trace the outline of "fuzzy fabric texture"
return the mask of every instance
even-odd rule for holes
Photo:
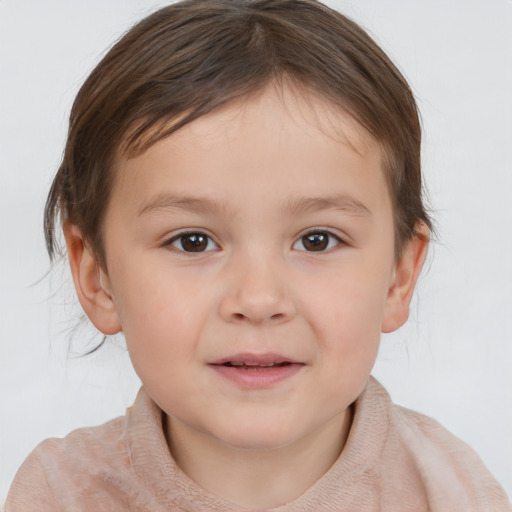
[[[329,471],[301,496],[291,502],[272,509],[273,512],[343,511],[348,512],[504,512],[512,510],[506,494],[471,448],[448,432],[435,421],[427,417],[393,404],[385,389],[371,376],[367,385],[355,403],[355,412],[348,440],[339,458]],[[19,470],[8,494],[6,512],[83,512],[88,511],[179,512],[239,512],[243,509],[202,489],[179,469],[168,449],[162,426],[162,412],[141,387],[134,404],[125,415],[100,426],[76,430],[62,439],[47,439],[32,452]]]

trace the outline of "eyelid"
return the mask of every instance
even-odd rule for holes
[[[160,244],[161,247],[170,247],[176,250],[176,252],[191,255],[196,255],[203,254],[207,252],[211,252],[216,249],[220,249],[219,244],[215,241],[214,237],[209,234],[203,229],[197,228],[199,229],[185,229],[166,237]],[[191,251],[186,251],[172,245],[182,237],[191,234],[196,234],[203,235],[209,239],[215,246],[215,249],[209,249],[202,251],[195,252]],[[324,233],[338,242],[334,248],[332,248],[317,252],[329,252],[336,247],[349,245],[345,236],[336,233],[333,229],[319,226],[304,230],[298,234],[295,241],[292,246],[293,249],[296,244],[300,242],[302,238],[308,235],[318,233]],[[304,252],[314,252],[316,251],[307,251],[305,248],[300,250]]]
[[[323,227],[316,227],[312,228],[309,228],[301,232],[297,237],[295,242],[292,244],[292,250],[298,242],[299,244],[303,238],[308,235],[313,234],[320,233],[324,233],[333,238],[338,242],[336,246],[322,251],[308,251],[305,249],[300,249],[300,251],[305,252],[312,252],[327,253],[340,246],[345,246],[349,245],[344,236],[337,233],[332,230],[334,229]]]
[[[178,253],[189,255],[199,255],[219,249],[219,244],[215,241],[213,237],[202,229],[184,229],[184,230],[166,237],[161,243],[160,246],[170,248],[174,250]],[[215,245],[215,249],[207,249],[203,251],[186,251],[175,246],[173,244],[184,236],[193,234],[205,236],[207,238]]]

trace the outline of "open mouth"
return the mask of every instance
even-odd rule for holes
[[[239,354],[233,355],[214,361],[208,365],[219,375],[233,382],[243,389],[257,389],[270,388],[300,372],[305,367],[304,363],[292,360],[286,356],[266,353],[268,354]]]

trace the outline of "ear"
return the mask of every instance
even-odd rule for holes
[[[108,275],[101,267],[87,245],[78,227],[67,222],[64,226],[64,232],[74,284],[79,300],[86,314],[99,331],[107,335],[116,334],[122,330],[121,325],[113,299]]]
[[[404,248],[400,259],[396,264],[392,281],[385,304],[384,315],[381,330],[385,333],[393,332],[404,324],[407,320],[409,316],[409,307],[417,280],[420,273],[426,257],[429,239],[429,230],[422,222],[417,231],[419,235],[410,240]]]

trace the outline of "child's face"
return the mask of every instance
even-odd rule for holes
[[[182,427],[203,433],[224,444],[245,448],[273,448],[287,445],[318,431],[330,422],[340,421],[366,382],[377,354],[381,331],[397,328],[406,318],[397,319],[395,299],[398,264],[395,260],[392,208],[381,165],[379,148],[355,121],[312,97],[306,99],[286,89],[282,96],[270,88],[260,96],[230,106],[193,122],[136,158],[120,162],[104,225],[104,236],[108,273],[101,276],[101,285],[110,293],[134,366],[151,398]],[[91,314],[91,318],[103,331],[102,317]],[[256,369],[235,366],[245,362],[258,365]],[[279,362],[278,367],[259,366]]]

